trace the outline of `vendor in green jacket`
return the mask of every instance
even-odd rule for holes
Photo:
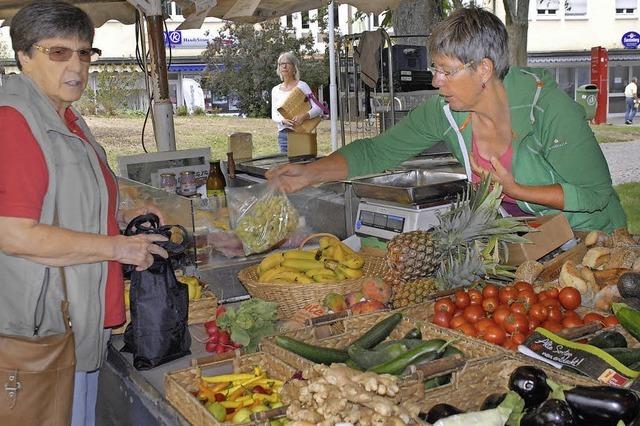
[[[313,184],[375,173],[396,166],[440,141],[444,140],[473,182],[477,182],[488,173],[503,186],[503,208],[512,215],[539,215],[563,212],[574,230],[612,230],[626,226],[626,217],[612,183],[606,160],[585,118],[585,110],[561,91],[545,70],[509,66],[507,32],[502,22],[494,15],[480,8],[471,7],[458,10],[436,26],[429,41],[432,58],[433,85],[439,89],[439,96],[433,96],[410,113],[407,118],[377,137],[355,141],[327,157],[307,165],[291,164],[272,170],[266,177],[276,181],[286,191],[295,191]]]

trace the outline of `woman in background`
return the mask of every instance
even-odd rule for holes
[[[280,152],[287,153],[287,133],[293,130],[293,127],[301,124],[305,121],[320,116],[322,113],[321,107],[310,101],[311,109],[306,113],[294,117],[290,120],[285,119],[277,110],[284,102],[294,88],[298,87],[304,94],[308,96],[312,93],[308,84],[300,80],[299,62],[292,52],[284,52],[279,57],[276,71],[282,82],[274,87],[271,94],[272,114],[272,120],[276,122],[278,131],[278,141]]]

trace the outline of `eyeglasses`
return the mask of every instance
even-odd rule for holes
[[[286,62],[285,62],[278,63],[278,66],[283,67],[287,66],[288,67],[293,66],[293,64],[291,63]]]
[[[443,78],[448,80],[453,79],[454,75],[467,68],[473,65],[474,61],[472,60],[454,69],[449,71],[436,68],[434,63],[427,69],[432,72],[434,79],[438,75],[442,76]]]
[[[33,47],[42,52],[48,55],[49,59],[56,62],[64,62],[70,60],[75,51],[78,55],[80,61],[87,63],[96,61],[102,53],[100,49],[96,48],[73,49],[65,47],[54,46],[49,48],[34,44]]]

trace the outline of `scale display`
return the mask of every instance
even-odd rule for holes
[[[402,233],[405,222],[405,218],[400,216],[374,212],[361,209],[359,219],[360,223],[364,226],[368,226],[397,233]]]

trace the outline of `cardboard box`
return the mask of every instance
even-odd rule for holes
[[[550,215],[532,218],[529,222],[530,226],[535,227],[536,231],[529,232],[523,236],[532,243],[507,244],[508,258],[507,264],[512,265],[518,265],[527,260],[537,260],[553,250],[559,247],[574,237],[573,232],[566,218],[563,214]]]
[[[252,133],[236,132],[228,135],[228,148],[227,152],[232,152],[235,161],[247,160],[252,158],[252,152],[253,148],[252,141]]]
[[[317,155],[317,133],[303,133],[287,132],[288,142],[287,140],[288,148],[287,154],[289,158],[315,158]]]

